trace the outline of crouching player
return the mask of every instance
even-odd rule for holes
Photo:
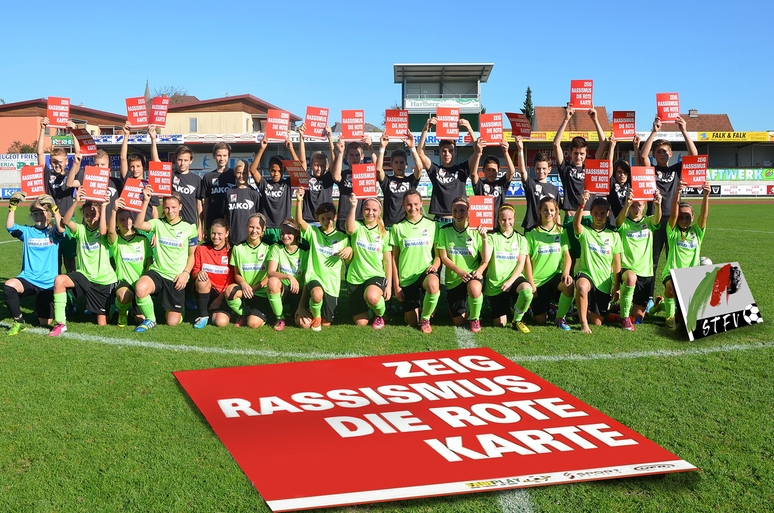
[[[174,191],[171,196],[163,198],[162,205],[164,214],[162,218],[143,221],[152,196],[152,188],[148,186],[143,190],[144,202],[136,218],[137,229],[156,236],[155,258],[148,270],[138,281],[136,287],[136,303],[145,319],[142,323],[135,328],[134,332],[145,332],[157,326],[153,302],[151,296],[161,295],[167,325],[174,326],[181,322],[185,299],[185,287],[190,277],[194,262],[194,255],[198,240],[198,230],[196,226],[181,220],[181,201],[179,195]]]
[[[199,314],[194,323],[194,328],[201,329],[205,327],[210,319],[218,328],[228,325],[230,318],[228,311],[221,307],[224,303],[226,287],[233,282],[233,273],[229,263],[231,250],[228,244],[229,234],[228,222],[224,219],[220,218],[214,220],[210,228],[209,241],[203,245],[196,247],[192,272],[192,276],[195,281],[195,292]]]
[[[270,246],[261,241],[266,227],[266,220],[263,214],[253,213],[247,221],[247,239],[233,248],[231,255],[230,264],[233,270],[234,282],[226,288],[225,297],[230,308],[239,316],[234,324],[237,328],[246,325],[253,329],[261,327],[267,322],[268,303],[266,299],[266,287],[268,280],[266,263],[270,250]]]
[[[619,282],[621,243],[618,233],[607,226],[610,207],[606,199],[601,197],[595,198],[591,204],[592,225],[584,227],[582,223],[583,208],[590,196],[589,191],[584,190],[573,221],[573,227],[581,249],[580,258],[577,263],[575,281],[577,306],[582,332],[591,334],[589,323],[599,326],[607,312],[611,298],[619,290]]]
[[[297,222],[291,218],[287,218],[280,224],[280,239],[282,244],[273,245],[268,260],[268,301],[276,319],[274,326],[274,331],[281,331],[285,328],[284,300],[288,301],[292,311],[297,310],[303,290],[305,272],[307,267],[308,251],[303,249],[299,246],[300,236],[300,229]]]

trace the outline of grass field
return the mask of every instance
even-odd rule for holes
[[[352,356],[418,352],[476,345],[490,347],[700,468],[697,472],[543,487],[520,491],[494,492],[343,508],[338,511],[475,512],[660,511],[774,511],[774,334],[771,254],[774,247],[774,204],[731,204],[713,200],[702,253],[717,263],[738,260],[766,322],[694,342],[665,329],[662,313],[629,333],[617,327],[599,327],[592,336],[560,331],[554,327],[534,328],[530,335],[485,326],[480,334],[456,331],[441,308],[430,337],[401,325],[402,317],[391,317],[382,332],[348,326],[347,312],[339,314],[339,323],[320,334],[289,328],[282,333],[231,327],[194,330],[189,323],[175,328],[161,326],[142,336],[114,326],[97,328],[90,319],[78,314],[69,323],[70,332],[57,339],[44,336],[47,330],[31,327],[17,337],[0,337],[0,512],[188,511],[207,512],[270,511],[172,375],[173,371]],[[0,235],[0,277],[14,277],[20,269],[20,245],[4,231]],[[34,323],[30,300],[22,302],[29,322]],[[21,208],[17,220],[27,218]]]

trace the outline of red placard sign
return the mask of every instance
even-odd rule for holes
[[[409,118],[407,110],[401,110],[387,109],[385,113],[385,134],[390,137],[403,139],[409,131]]]
[[[84,199],[89,200],[104,202],[108,189],[110,177],[110,169],[93,166],[85,166],[83,176],[82,190],[84,191]]]
[[[377,197],[376,170],[376,165],[373,163],[367,163],[363,164],[357,164],[352,166],[352,191],[359,199],[373,197]]]
[[[342,110],[342,126],[341,139],[344,141],[360,141],[364,136],[364,110]]]
[[[490,114],[480,114],[479,119],[479,128],[480,138],[485,141],[487,146],[494,145],[499,145],[503,138],[503,119],[501,113],[494,113]]]
[[[571,80],[570,101],[571,106],[576,109],[589,109],[593,108],[593,80]]]
[[[150,124],[151,124],[157,127],[165,127],[168,110],[170,102],[170,97],[155,97],[152,99],[151,110],[151,117]]]
[[[49,126],[53,128],[66,128],[70,117],[69,113],[70,109],[70,99],[68,98],[48,97],[47,104],[47,116],[49,120]]]
[[[164,197],[171,196],[173,179],[173,168],[172,163],[150,161],[148,164],[148,175],[149,183],[153,190],[153,196]]]
[[[124,184],[120,198],[124,200],[126,210],[136,212],[140,212],[143,204],[143,190],[146,185],[145,181],[135,178],[127,178]]]
[[[127,117],[128,117],[127,121],[130,126],[137,128],[145,127],[149,126],[146,99],[143,97],[126,98]]]
[[[267,121],[265,127],[265,136],[268,142],[283,142],[287,139],[290,120],[290,114],[287,112],[275,109],[269,109],[267,112]]]
[[[493,230],[495,222],[494,217],[495,198],[492,196],[477,196],[469,196],[469,226],[473,228],[478,228],[482,225],[489,230]]]
[[[325,129],[328,125],[329,109],[310,106],[308,106],[306,111],[305,120],[306,130],[304,134],[304,138],[322,139],[326,139],[327,137]]]
[[[30,200],[46,193],[46,187],[44,179],[44,166],[42,165],[34,166],[28,165],[21,168],[21,188],[24,193],[26,193],[26,199]]]
[[[694,466],[487,347],[420,353],[174,372],[177,379],[273,512],[543,485],[695,470]]]
[[[71,132],[74,137],[78,140],[80,147],[80,153],[84,156],[92,156],[96,155],[97,151],[97,146],[93,138],[86,129],[73,129]]]
[[[282,160],[283,165],[291,180],[291,187],[308,187],[309,181],[309,174],[300,161]]]
[[[521,136],[524,138],[529,138],[531,134],[531,126],[527,117],[522,113],[505,113],[511,123],[512,137]]]
[[[437,121],[436,128],[436,138],[446,140],[457,140],[459,137],[459,108],[436,107],[436,114]]]
[[[613,134],[617,140],[633,140],[636,135],[635,116],[635,111],[614,111],[612,117],[612,128]]]
[[[584,165],[584,188],[592,194],[602,194],[607,195],[610,190],[609,160],[604,160],[586,159]]]
[[[652,201],[656,190],[656,176],[654,167],[636,166],[631,166],[631,181],[633,200],[638,201]]]
[[[689,156],[687,155],[682,157],[682,172],[681,174],[682,180],[686,182],[688,187],[703,187],[706,180],[706,176],[708,161],[707,155]]]
[[[676,122],[676,118],[680,116],[679,93],[656,93],[657,112],[657,116],[662,123],[672,123]]]

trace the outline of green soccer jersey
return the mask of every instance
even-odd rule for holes
[[[527,232],[526,237],[529,247],[529,253],[532,266],[533,279],[535,286],[539,287],[551,280],[555,275],[563,272],[564,253],[569,250],[569,242],[567,233],[558,223],[552,230],[546,230],[539,226]]]
[[[356,230],[351,236],[351,242],[353,250],[353,257],[347,272],[347,282],[353,285],[359,285],[374,277],[385,277],[384,260],[384,254],[392,251],[389,233],[381,234],[377,225],[371,228],[366,227],[362,221],[356,221]]]
[[[151,248],[149,239],[142,235],[135,233],[128,239],[118,234],[115,241],[110,246],[110,250],[116,266],[116,272],[118,280],[133,285],[137,282],[145,270],[146,266],[151,255]]]
[[[477,230],[469,227],[459,231],[455,228],[453,222],[441,228],[439,232],[437,245],[438,249],[445,249],[447,253],[447,257],[458,267],[468,272],[472,272],[480,266],[483,244],[481,236]],[[462,283],[462,280],[457,273],[447,270],[446,275],[446,283],[447,289],[454,288]]]
[[[484,294],[488,296],[493,296],[502,293],[501,287],[512,275],[518,263],[518,255],[528,255],[528,245],[526,239],[520,234],[514,231],[508,238],[498,231],[487,235],[488,246],[491,251],[491,255],[486,273],[486,282]]]
[[[700,265],[700,252],[705,230],[700,228],[697,224],[693,224],[688,230],[684,232],[676,225],[674,229],[667,225],[666,230],[667,235],[668,253],[667,260],[663,272],[662,280],[669,276],[671,269],[691,267]]]
[[[338,297],[340,292],[341,275],[343,260],[338,257],[338,252],[349,245],[349,236],[345,233],[335,229],[326,235],[318,226],[309,225],[303,233],[303,238],[310,243],[310,247],[305,278],[305,283],[316,281],[320,283],[325,293],[331,296]]]
[[[405,219],[394,225],[391,230],[391,246],[398,249],[399,253],[394,253],[397,257],[397,266],[400,286],[405,287],[411,285],[423,276],[435,258],[434,248],[437,226],[436,222],[423,216],[418,222],[412,223]]]
[[[653,222],[653,216],[647,216],[638,221],[634,221],[627,217],[622,225],[618,229],[622,244],[622,269],[627,269],[633,271],[638,277],[649,277],[653,276],[653,231],[658,228],[658,224]]]
[[[576,266],[576,274],[582,273],[588,276],[599,291],[611,294],[613,281],[612,270],[613,255],[621,253],[621,240],[617,232],[606,227],[601,232],[589,227],[584,227],[581,233],[577,235],[581,248],[581,255]]]
[[[76,239],[76,270],[86,276],[90,282],[100,285],[110,285],[117,281],[116,273],[110,262],[107,237],[101,235],[98,227],[91,231],[84,224],[78,224],[74,233],[67,229],[67,236]]]
[[[268,271],[267,265],[269,256],[272,251],[271,247],[262,242],[255,246],[251,246],[247,240],[232,248],[230,264],[244,279],[253,288],[259,283],[265,279]],[[256,292],[256,296],[267,297],[267,291],[265,286]]]
[[[277,262],[277,271],[281,273],[294,276],[302,288],[304,284],[304,276],[307,266],[308,252],[297,247],[295,253],[289,253],[287,249],[284,245],[277,244],[272,247],[269,256],[269,261]],[[286,279],[280,280],[286,287],[290,286],[290,281]]]
[[[154,250],[154,261],[149,269],[155,271],[168,280],[173,280],[186,269],[189,256],[189,248],[194,247],[198,244],[198,236],[197,227],[180,219],[175,224],[171,224],[165,219],[151,219],[147,221],[152,227],[149,232],[150,236],[156,235],[156,246]]]

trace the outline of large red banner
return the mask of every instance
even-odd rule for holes
[[[708,160],[708,155],[703,155],[691,156],[687,155],[682,157],[682,170],[681,174],[682,180],[686,182],[687,186],[701,188],[707,180],[706,179]]]
[[[607,195],[610,191],[610,187],[609,160],[586,159],[584,163],[584,188],[592,194],[602,194]]]
[[[485,141],[486,145],[499,145],[503,138],[503,119],[501,113],[493,113],[491,114],[480,114],[479,119],[479,128],[480,138]]]
[[[67,128],[67,124],[70,118],[70,98],[48,97],[47,102],[47,116],[49,120],[49,127],[56,128]]]
[[[24,193],[26,193],[26,199],[30,200],[46,193],[46,187],[44,179],[44,166],[42,165],[34,166],[28,165],[21,168],[21,188]]]
[[[482,226],[489,230],[493,230],[495,225],[495,198],[492,196],[477,196],[469,196],[469,226],[473,228],[478,228]]]
[[[376,165],[372,163],[367,163],[363,164],[357,164],[352,166],[352,191],[359,199],[373,197],[377,197],[376,172]]]
[[[148,118],[148,113],[146,101],[145,97],[135,97],[131,98],[126,98],[127,117],[127,121],[130,126],[136,128],[146,127],[149,125]]]
[[[329,109],[310,106],[308,106],[306,111],[305,120],[306,130],[304,134],[304,138],[322,139],[326,139],[327,137],[325,129],[328,125]]]
[[[437,121],[436,128],[436,138],[444,140],[457,140],[459,136],[459,117],[460,115],[459,108],[436,107],[436,117]]]
[[[616,139],[620,141],[625,140],[633,140],[636,135],[635,117],[636,115],[635,111],[614,111],[612,117],[612,132]]]
[[[662,123],[676,123],[676,118],[680,116],[679,93],[656,93],[657,112],[657,116]]]
[[[272,510],[282,511],[573,482],[694,470],[694,466],[488,348],[476,348],[408,354],[175,372],[175,376]]]
[[[589,109],[593,108],[593,80],[571,80],[570,95],[570,106],[576,109]]]

